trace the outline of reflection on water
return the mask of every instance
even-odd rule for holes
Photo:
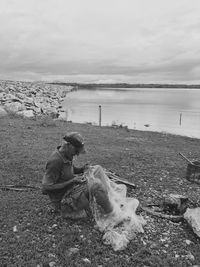
[[[132,129],[156,131],[161,131],[200,138],[200,90],[196,89],[124,89],[118,90],[108,89],[104,90],[100,89],[98,90],[82,90],[74,91],[68,94],[64,102],[64,106],[67,110],[68,120],[72,120],[74,122],[91,122],[97,124],[98,120],[99,105],[102,105],[102,125],[110,125],[113,123],[126,125]],[[182,113],[181,126],[180,123],[180,114]]]

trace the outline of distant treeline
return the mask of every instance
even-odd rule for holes
[[[58,82],[54,82],[49,84],[59,85],[72,86],[77,89],[86,89],[109,88],[183,88],[200,89],[200,84],[137,84],[119,83],[114,84],[106,83],[99,84],[91,83],[68,83]]]

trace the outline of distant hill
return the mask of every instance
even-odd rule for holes
[[[123,83],[109,84],[105,83],[100,84],[92,83],[71,83],[57,82],[53,82],[49,84],[59,85],[72,86],[78,89],[82,89],[105,88],[170,88],[185,88],[196,89],[200,89],[200,84],[133,84]]]

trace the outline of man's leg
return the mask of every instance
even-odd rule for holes
[[[64,196],[62,203],[62,213],[63,217],[73,219],[77,219],[86,218],[87,216],[85,210],[88,210],[89,206],[89,195],[87,189],[87,185],[83,186],[84,185],[77,186],[70,196]],[[70,208],[72,210],[69,210],[69,206]]]
[[[52,208],[54,212],[59,213],[61,210],[61,201],[66,191],[67,190],[62,190],[64,189],[57,191],[52,191],[48,192],[48,194],[50,199]]]
[[[91,194],[95,197],[96,201],[96,202],[103,210],[105,214],[108,214],[112,212],[113,211],[113,207],[109,199],[108,194],[108,193],[104,188],[103,184],[97,183],[93,185],[92,186],[90,190],[91,190]]]

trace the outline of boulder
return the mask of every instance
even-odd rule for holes
[[[4,105],[6,109],[7,110],[12,112],[15,113],[19,111],[23,111],[25,109],[22,103],[18,102],[9,102]]]
[[[7,114],[7,113],[3,107],[1,105],[0,108],[0,117],[6,116]]]
[[[58,115],[58,120],[67,120],[67,116],[66,112],[59,112]]]
[[[184,218],[192,228],[195,234],[199,237],[200,237],[200,207],[196,207],[198,208],[188,208],[184,214]]]
[[[30,118],[35,116],[34,113],[34,111],[32,110],[22,110],[24,111],[20,111],[16,113],[25,117]]]
[[[176,194],[170,194],[163,197],[162,206],[164,211],[173,212],[171,213],[178,214],[182,214],[186,211],[188,203],[188,197],[182,195]]]

